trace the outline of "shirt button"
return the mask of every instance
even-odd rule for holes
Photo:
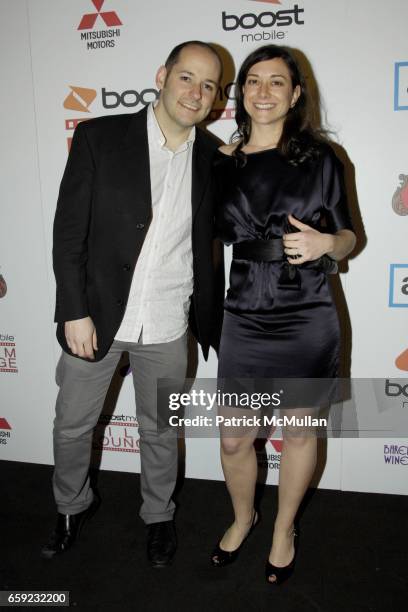
[[[129,264],[125,264],[124,266],[123,264],[123,270],[126,271],[130,271],[130,266]]]
[[[137,229],[140,230],[144,228],[145,226],[145,224],[143,223],[137,223],[136,226]]]

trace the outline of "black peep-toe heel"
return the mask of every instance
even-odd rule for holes
[[[298,547],[298,533],[296,528],[293,533],[294,537],[294,546],[295,550],[294,555],[291,561],[288,565],[281,567],[276,566],[272,564],[267,560],[265,567],[265,576],[268,583],[272,585],[278,586],[290,578],[294,571],[295,567],[295,561],[297,553]],[[274,581],[269,580],[272,576],[276,576]]]
[[[252,523],[246,535],[238,548],[232,551],[224,551],[220,546],[221,539],[217,544],[211,556],[211,561],[214,567],[224,567],[232,563],[237,559],[240,552],[244,544],[253,531],[255,527],[259,524],[260,520],[259,515],[255,510],[254,513]]]

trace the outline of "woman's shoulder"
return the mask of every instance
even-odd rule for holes
[[[235,143],[223,145],[219,147],[214,158],[214,167],[220,167],[224,169],[227,167],[234,167],[236,158],[232,155],[237,145],[236,141]]]
[[[329,164],[329,165],[338,163],[338,159],[331,145],[330,141],[321,139],[313,139],[308,142],[308,148],[307,155],[305,155],[305,160],[314,167],[319,168],[323,165]]]
[[[232,156],[233,153],[237,146],[237,142],[235,142],[231,144],[225,144],[219,147],[218,150],[218,151],[224,155]]]

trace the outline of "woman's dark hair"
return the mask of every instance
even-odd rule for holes
[[[293,89],[299,84],[301,91],[300,95],[294,107],[289,109],[277,147],[281,154],[293,165],[297,165],[310,158],[319,155],[319,144],[325,141],[325,130],[313,126],[312,111],[308,96],[305,79],[297,63],[288,48],[272,44],[260,47],[251,53],[244,61],[239,71],[235,88],[237,129],[232,136],[231,143],[239,139],[239,143],[233,153],[242,167],[246,162],[246,156],[242,149],[249,140],[251,132],[251,119],[244,107],[244,100],[243,87],[246,82],[247,75],[251,67],[259,62],[280,58],[284,61],[290,73]]]

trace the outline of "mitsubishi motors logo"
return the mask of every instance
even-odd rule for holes
[[[11,436],[11,432],[12,428],[8,422],[5,417],[0,417],[0,447],[1,449],[1,445],[7,445],[10,440]]]
[[[119,26],[123,25],[118,15],[115,11],[102,11],[105,0],[91,0],[97,12],[84,14],[77,28],[80,33],[81,40],[86,41],[86,46],[87,50],[91,50],[111,48],[115,47],[115,39],[121,35],[121,30]],[[100,30],[95,28],[99,24],[104,24],[105,29]]]
[[[69,86],[71,91],[68,95],[64,101],[63,105],[65,109],[71,110],[80,111],[89,113],[89,107],[95,99],[97,94],[96,90],[82,87]]]
[[[100,12],[105,0],[92,0],[93,5],[94,5],[97,12],[83,15],[83,16],[77,30],[84,30],[93,29],[93,28],[99,15],[100,16],[108,28],[109,27],[113,27],[123,25],[115,11],[110,11]]]
[[[269,441],[277,453],[281,453],[283,445],[283,440],[269,438]]]
[[[259,467],[264,467],[270,470],[279,470],[280,465],[281,455],[283,444],[283,440],[276,438],[269,437],[266,441],[266,447],[264,440],[260,440],[261,444],[258,448],[255,443],[255,447],[257,454],[257,459]],[[268,436],[272,436],[274,432],[272,430]],[[269,442],[273,448],[271,450],[268,444]]]

